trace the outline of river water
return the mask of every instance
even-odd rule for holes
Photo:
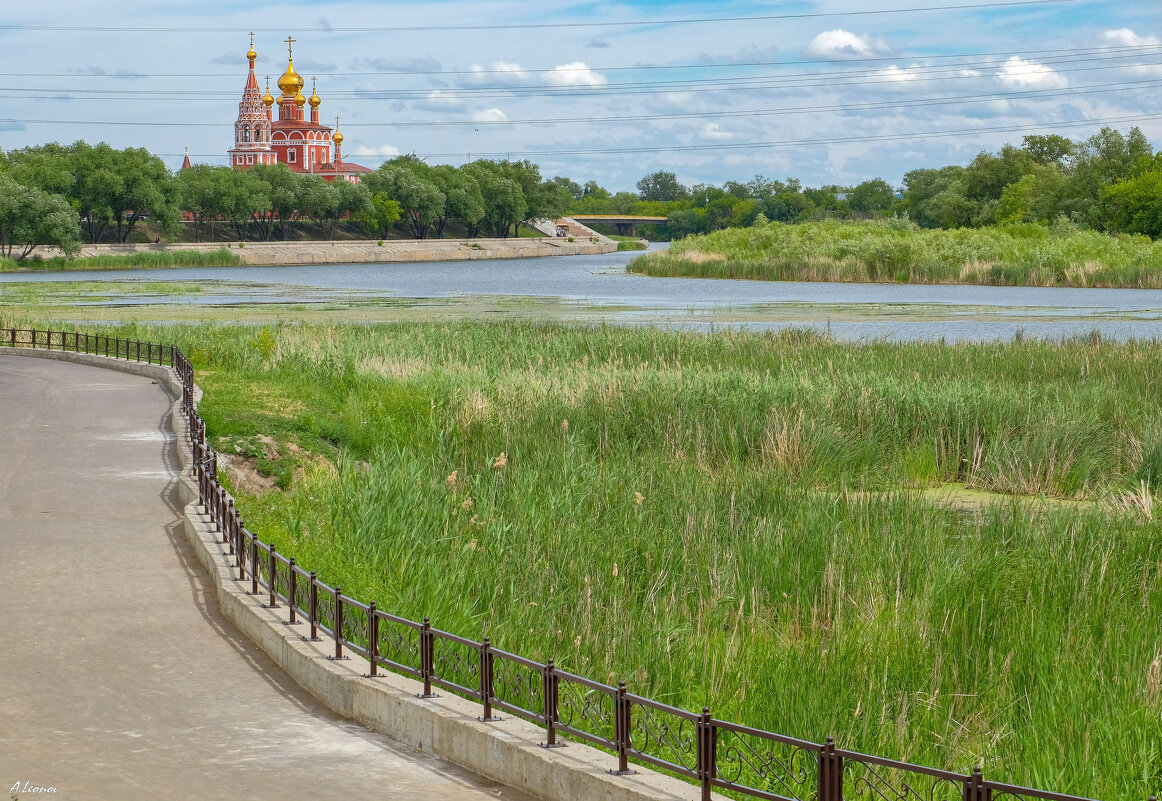
[[[94,321],[137,316],[157,320],[287,318],[319,314],[358,320],[429,319],[515,317],[704,329],[739,327],[766,329],[808,326],[847,340],[869,339],[975,341],[1006,340],[1018,335],[1048,339],[1092,335],[1095,330],[1105,339],[1162,339],[1162,290],[1137,290],[776,282],[642,277],[626,273],[625,265],[639,253],[621,252],[608,255],[485,261],[398,264],[164,269],[0,274],[0,304],[18,305],[30,291],[66,320]]]

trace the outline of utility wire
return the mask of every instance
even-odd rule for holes
[[[848,73],[828,77],[820,74],[801,76],[755,76],[706,82],[642,82],[605,85],[594,87],[513,86],[482,89],[399,89],[341,90],[327,93],[328,98],[344,100],[424,100],[436,95],[440,100],[475,100],[488,99],[586,97],[590,98],[675,92],[685,93],[754,91],[782,89],[861,87],[887,84],[896,85],[938,81],[978,80],[997,77],[945,66],[938,69],[904,67],[890,74],[883,69],[860,74]],[[0,97],[25,99],[70,100],[173,100],[189,104],[189,98],[166,90],[58,89],[36,87],[17,89],[0,89]],[[1081,67],[1066,67],[1052,70],[1057,74],[1123,69],[1160,68],[1161,62]],[[1042,65],[1032,64],[1029,68],[1008,70],[1003,77],[1018,79],[1022,77],[1043,75]],[[201,93],[203,99],[237,99],[237,92]]]
[[[1078,0],[1011,0],[1007,2],[981,3],[966,3],[942,6],[780,14],[659,19],[546,23],[518,23],[348,27],[321,25],[315,28],[298,28],[312,32],[325,33],[340,32],[344,33],[361,32],[388,33],[403,32],[525,30],[633,27],[654,27],[693,24],[706,24],[888,15],[969,10],[983,10],[1056,5],[1074,3]],[[0,30],[61,32],[196,33],[230,33],[245,34],[246,28],[189,27],[185,26],[107,26],[0,24]],[[285,27],[273,28],[253,28],[254,33],[284,33]]]
[[[679,70],[697,70],[727,68],[779,67],[842,63],[851,64],[930,59],[969,58],[1041,58],[1061,54],[1076,56],[1091,54],[1097,55],[1122,53],[1128,58],[1151,50],[1150,55],[1162,48],[1161,44],[1079,48],[1058,48],[1054,49],[977,53],[895,55],[836,59],[672,64],[648,64],[587,67],[594,72]],[[426,77],[437,76],[511,74],[513,69],[482,68],[476,69],[440,70],[420,70],[408,69],[330,72],[310,71],[313,76],[335,78],[397,75]],[[189,78],[189,73],[147,73],[135,72],[103,73],[67,71],[63,72],[0,72],[0,77],[77,78],[88,78],[110,80],[131,80]],[[200,78],[224,78],[237,79],[241,73],[235,71],[218,73],[201,73]],[[540,74],[557,72],[560,68],[521,68],[521,73]]]
[[[718,119],[775,116],[808,113],[860,111],[989,102],[997,100],[1039,100],[1123,91],[1134,91],[1162,86],[1162,79],[1146,79],[1132,82],[1116,82],[1064,89],[1047,89],[855,103],[739,110],[714,110],[665,114],[640,114],[592,117],[563,117],[498,120],[421,120],[374,122],[348,122],[349,128],[437,127],[545,125],[587,123],[614,123],[712,118]],[[224,127],[222,122],[167,122],[152,120],[101,120],[0,118],[0,123],[14,124],[91,125],[158,127]]]
[[[1162,114],[1144,114],[1106,118],[1017,125],[892,134],[758,142],[688,145],[639,146],[619,148],[587,148],[552,150],[537,150],[477,151],[453,153],[424,153],[423,158],[456,159],[467,157],[490,158],[512,158],[590,155],[597,156],[671,152],[695,152],[762,149],[837,144],[850,144],[915,140],[962,136],[971,134],[1028,132],[1148,121],[1162,118]],[[216,158],[225,160],[226,156],[220,153],[207,154],[188,154],[195,158]],[[158,153],[153,154],[165,158],[181,158],[185,153]]]

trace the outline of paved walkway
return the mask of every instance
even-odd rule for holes
[[[170,397],[149,379],[82,365],[5,355],[0,350],[0,797],[34,798],[15,786],[55,787],[58,799],[347,799],[526,798],[436,759],[402,750],[387,739],[337,717],[294,684],[219,613],[213,594],[181,533],[176,497],[176,451],[166,432]]]

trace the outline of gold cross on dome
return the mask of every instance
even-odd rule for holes
[[[293,43],[297,40],[294,40],[292,36],[287,36],[289,37],[285,40],[288,44],[288,55],[293,57]]]
[[[254,32],[250,32],[249,34],[250,40],[250,46],[252,50],[253,48],[253,44]]]

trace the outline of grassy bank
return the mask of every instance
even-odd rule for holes
[[[991,777],[1102,798],[1145,798],[1162,787],[1162,545],[1150,486],[1162,486],[1162,412],[1157,408],[1162,351],[1156,344],[1022,342],[996,345],[840,344],[806,333],[695,335],[652,330],[586,329],[518,324],[386,326],[165,326],[125,328],[133,337],[177,341],[196,362],[209,431],[224,450],[251,454],[255,469],[286,488],[241,501],[248,525],[353,596],[467,636],[489,635],[497,645],[605,681],[626,680],[637,693],[816,741],[832,733],[843,747],[962,770],[980,762]],[[909,490],[949,482],[1034,496],[973,511],[931,505]]]
[[[617,242],[619,251],[641,251],[645,250],[649,247],[641,238],[628,236],[614,235],[606,235],[611,239]]]
[[[223,247],[212,251],[203,251],[179,249],[150,251],[127,254],[102,254],[97,256],[72,259],[61,257],[42,259],[35,256],[20,262],[0,256],[0,272],[17,272],[131,269],[185,267],[214,267],[235,266],[242,263],[238,255],[227,248]]]
[[[628,270],[652,276],[678,276],[761,280],[973,284],[983,285],[1162,288],[1162,245],[1146,238],[1124,235],[1112,236],[1064,227],[1017,225],[982,229],[924,230],[902,220],[855,223],[823,222],[792,225],[773,223],[759,227],[729,229],[676,241],[669,249],[637,258]]]

